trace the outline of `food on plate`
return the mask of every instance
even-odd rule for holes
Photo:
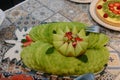
[[[97,14],[98,18],[104,22],[113,26],[120,27],[120,0],[98,0],[98,1],[96,5],[96,11],[95,9],[96,12],[96,16]]]
[[[8,76],[9,80],[34,80],[32,76],[24,74],[19,74],[15,75],[9,77]]]
[[[109,56],[109,52],[105,45],[107,44],[108,40],[109,40],[107,36],[101,33],[88,33],[84,30],[86,30],[86,25],[82,23],[74,22],[60,22],[56,23],[53,23],[43,24],[32,28],[32,29],[29,34],[29,41],[32,41],[32,43],[27,46],[23,47],[23,49],[21,53],[21,58],[23,62],[28,68],[42,72],[48,73],[56,75],[79,75],[87,73],[96,73],[100,71],[104,68],[104,66],[108,61]]]
[[[13,75],[12,75],[8,77],[3,77],[5,76],[0,77],[0,80],[34,80],[32,76],[31,75],[21,74],[15,74]]]

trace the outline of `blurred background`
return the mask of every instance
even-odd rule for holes
[[[0,0],[0,9],[2,9],[4,11],[10,8],[23,1],[25,0]]]

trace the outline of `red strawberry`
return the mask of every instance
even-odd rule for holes
[[[65,34],[65,38],[66,36],[70,41],[73,37],[72,36],[72,32],[66,32]]]
[[[102,7],[102,5],[98,5],[97,8],[97,9],[101,9]]]
[[[110,7],[114,7],[114,4],[113,3],[109,3],[108,6]]]
[[[113,14],[118,14],[118,11],[115,10],[111,12],[115,13]]]
[[[29,35],[26,35],[26,40],[28,41],[32,41],[32,40]]]
[[[120,6],[120,3],[119,2],[115,2],[114,5],[114,6],[118,7],[116,6]]]
[[[77,43],[75,40],[72,44],[74,48],[75,46],[76,48]]]
[[[120,6],[118,6],[117,9],[120,10]]]
[[[33,41],[31,41],[23,43],[23,47],[25,47],[29,46],[32,42]]]
[[[83,39],[78,37],[77,37],[76,36],[75,41],[83,41]]]
[[[66,37],[70,40],[72,40],[73,37],[70,35],[69,35]]]
[[[120,11],[118,11],[118,14],[120,14]]]
[[[114,7],[109,7],[109,10],[114,11]]]
[[[106,13],[102,16],[105,18],[109,17],[108,16],[108,14]]]

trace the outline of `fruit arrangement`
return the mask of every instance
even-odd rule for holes
[[[115,26],[119,26],[120,24],[119,25],[120,21],[119,23],[120,19],[120,0],[99,0],[97,4],[96,5],[96,13],[99,18],[103,21],[111,25]]]
[[[99,71],[105,67],[103,66],[107,63],[109,56],[109,52],[105,46],[106,45],[108,41],[108,37],[105,35],[101,33],[100,34],[96,33],[88,33],[85,31],[86,27],[86,25],[82,23],[74,22],[59,22],[57,23],[53,23],[43,24],[32,28],[32,29],[29,34],[29,37],[27,34],[26,40],[27,38],[27,42],[32,42],[27,46],[25,45],[21,53],[21,58],[23,62],[27,67],[38,71],[47,73],[51,74],[60,75],[79,75],[87,73],[95,73]]]

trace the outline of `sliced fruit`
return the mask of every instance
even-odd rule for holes
[[[81,51],[83,50],[80,44],[79,43],[81,42],[77,42],[77,44],[75,48],[75,56],[77,56],[81,55]]]
[[[25,42],[23,43],[23,47],[27,47],[28,46],[33,42],[31,41],[27,42]]]
[[[66,32],[64,37],[67,37],[69,39],[67,40],[72,40],[73,36],[72,37],[72,32]]]
[[[100,48],[107,44],[107,43],[109,40],[109,39],[106,35],[102,34],[100,34],[99,37],[99,39],[97,43],[96,44],[96,48]]]
[[[73,34],[77,34],[78,32],[77,28],[75,27],[73,27],[72,32]]]
[[[53,41],[63,41],[64,35],[57,34],[53,34]]]
[[[65,50],[67,50],[65,54],[65,56],[69,56],[70,57],[75,56],[75,52],[74,48],[72,44],[72,43],[71,41],[68,45],[68,48]]]
[[[68,26],[66,26],[64,32],[70,32],[70,30]]]
[[[64,44],[64,41],[53,41],[53,44],[56,49],[57,49]]]
[[[82,28],[78,34],[76,34],[80,37],[82,37],[86,36],[84,28],[83,30]]]
[[[78,37],[73,38],[76,40],[74,41],[83,41],[83,39]]]
[[[68,43],[67,42],[65,43],[57,50],[61,52],[61,54],[65,55],[68,48]]]
[[[88,42],[79,42],[78,45],[79,43],[84,51],[87,50],[88,44]]]
[[[61,28],[58,28],[57,30],[57,34],[65,35],[63,34],[65,34]]]
[[[27,34],[26,37],[27,42],[28,41],[32,41],[31,37]]]

